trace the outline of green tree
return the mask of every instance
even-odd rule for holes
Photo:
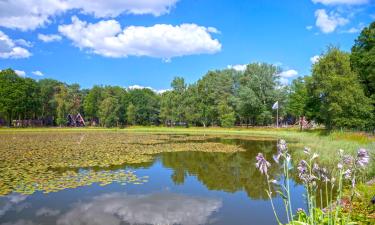
[[[83,102],[83,107],[85,115],[87,118],[91,118],[91,120],[95,120],[95,119],[99,118],[99,107],[102,100],[102,95],[103,89],[100,87],[95,85],[88,93]]]
[[[40,87],[41,103],[41,117],[44,118],[49,118],[53,120],[57,117],[57,113],[56,110],[57,106],[56,104],[55,95],[57,92],[59,87],[62,83],[56,80],[50,79],[43,79],[38,82]]]
[[[351,57],[350,57],[353,70],[358,73],[360,82],[363,85],[365,94],[372,99],[375,104],[375,21],[368,26],[364,28],[361,33],[356,40],[354,45],[352,49]]]
[[[130,103],[127,108],[127,120],[130,125],[135,125],[136,121],[136,111],[135,106],[131,103]]]
[[[272,106],[275,101],[284,101],[283,96],[284,98],[283,89],[278,88],[280,85],[278,81],[280,71],[278,67],[270,64],[262,63],[253,63],[248,65],[246,71],[235,78],[237,88],[234,98],[235,105],[241,121],[243,121],[247,124],[258,125],[267,125],[272,123]]]
[[[40,105],[40,89],[38,84],[33,79],[20,77],[11,69],[8,69],[0,71],[0,114],[5,117],[5,118],[10,126],[13,119],[30,119],[37,118],[39,114],[41,106]]]
[[[234,110],[233,109],[228,103],[223,101],[223,102],[220,103],[218,107],[219,109],[220,121],[220,125],[223,127],[233,127],[234,124],[236,119]]]
[[[143,88],[145,89],[134,89],[129,91],[129,102],[130,102],[134,105],[136,113],[136,124],[143,125],[158,125],[159,123],[160,105],[160,97],[156,93],[151,90],[147,88]]]
[[[110,96],[106,98],[100,103],[99,110],[99,116],[100,122],[102,126],[110,127],[117,126],[119,121],[118,113],[119,107],[118,99],[114,97]]]
[[[309,101],[313,102],[315,109],[312,113],[312,116],[319,122],[323,122],[327,129],[344,127],[351,128],[365,128],[372,119],[371,109],[372,110],[370,99],[365,96],[357,77],[356,73],[352,71],[350,64],[350,55],[334,47],[330,47],[325,54],[321,57],[319,61],[313,65],[311,81],[308,82],[308,89]]]
[[[295,118],[299,118],[301,116],[305,115],[305,110],[308,99],[308,95],[307,90],[305,79],[303,77],[299,77],[299,78],[294,79],[291,84],[287,102],[286,109],[287,113]]]

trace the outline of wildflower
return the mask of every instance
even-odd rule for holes
[[[308,170],[307,166],[307,162],[305,160],[301,160],[300,163],[299,163],[297,168],[300,174],[306,173]]]
[[[369,163],[370,158],[368,153],[366,149],[362,148],[361,147],[358,151],[357,156],[357,164],[362,167],[364,167],[368,165]]]
[[[273,158],[276,163],[279,164],[279,161],[281,154],[277,154],[272,156],[274,157]]]
[[[311,149],[307,147],[304,147],[304,153],[310,155],[310,153]]]
[[[318,157],[319,157],[319,155],[315,153],[314,153],[311,159],[312,160],[313,160]]]
[[[337,166],[338,168],[339,169],[341,170],[343,167],[344,166],[340,163],[339,162]]]
[[[282,153],[286,151],[287,149],[286,141],[282,139],[280,139],[277,145],[277,147],[278,151]]]
[[[344,178],[347,179],[347,180],[351,178],[351,173],[353,172],[349,169],[347,169],[344,173]]]
[[[298,208],[297,211],[297,213],[304,213],[305,212],[302,208]]]
[[[344,164],[349,165],[351,165],[353,161],[353,157],[349,155],[345,155],[344,154],[343,159]]]
[[[262,153],[258,153],[257,157],[256,155],[256,159],[257,161],[256,166],[262,174],[266,174],[268,176],[267,170],[268,172],[268,167],[272,166],[271,165],[264,157]]]

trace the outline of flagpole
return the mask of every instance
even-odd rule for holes
[[[278,108],[280,107],[277,107],[277,115],[276,120],[277,124],[276,122],[277,125],[277,129],[278,127]]]

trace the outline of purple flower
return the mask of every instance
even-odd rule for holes
[[[369,163],[370,158],[368,153],[366,149],[362,148],[361,147],[358,151],[357,156],[357,164],[362,167],[364,167],[368,165]]]
[[[257,161],[256,166],[262,174],[264,174],[268,176],[267,170],[268,172],[268,167],[272,166],[271,165],[264,157],[262,153],[258,153],[257,157],[256,155],[256,159]]]
[[[286,151],[287,151],[287,145],[285,140],[281,139],[278,141],[277,147],[278,151],[278,152],[283,153]]]
[[[348,180],[351,178],[352,171],[349,169],[347,169],[344,173],[344,178]]]
[[[354,160],[352,156],[348,155],[344,155],[343,158],[343,160],[344,164],[349,165],[351,165],[352,164]]]

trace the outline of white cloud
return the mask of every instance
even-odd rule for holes
[[[46,208],[47,207],[43,207],[37,210],[35,215],[39,217],[40,216],[45,216],[47,217],[56,216],[60,214],[60,210],[56,209]]]
[[[338,26],[342,26],[347,24],[350,21],[347,19],[342,17],[338,14],[334,12],[332,12],[328,15],[325,9],[319,9],[315,11],[316,22],[316,26],[320,28],[320,30],[324,33],[330,33],[334,31]]]
[[[314,27],[310,25],[308,26],[306,26],[307,31],[308,30],[310,30]]]
[[[216,39],[212,39],[210,33],[206,27],[199,26],[195,24],[182,24],[178,26],[174,26],[165,24],[157,24],[151,27],[137,26],[129,26],[122,30],[120,24],[115,20],[104,20],[94,24],[79,20],[76,16],[72,16],[72,24],[66,25],[60,25],[58,29],[60,33],[73,41],[74,45],[82,49],[87,49],[93,53],[107,57],[147,56],[157,58],[168,59],[180,56],[198,54],[212,54],[221,50],[221,43]]]
[[[228,65],[227,68],[229,69],[233,69],[237,71],[245,71],[247,67],[247,64],[238,64],[236,65]]]
[[[149,89],[155,92],[156,93],[161,94],[167,91],[169,91],[169,89],[160,89],[160,90],[152,88],[153,87],[147,87],[139,85],[132,85],[127,88],[128,90],[141,89]]]
[[[27,30],[32,30],[45,25],[51,22],[52,17],[59,14],[64,12],[69,9],[67,2],[63,0],[12,0],[10,1],[0,1],[0,26],[19,29],[24,31]]]
[[[369,2],[369,0],[312,0],[313,3],[320,3],[326,5],[338,5],[342,4],[343,5],[358,5],[365,4]]]
[[[311,56],[310,60],[312,64],[314,64],[318,62],[320,58],[320,56],[318,55],[316,55],[312,57]]]
[[[40,71],[34,71],[31,73],[37,76],[44,76],[44,74]]]
[[[150,14],[157,16],[168,13],[174,6],[178,0],[97,0],[93,1],[83,0],[8,0],[4,1],[0,1],[0,26],[26,31],[27,30],[33,30],[39,27],[42,27],[52,22],[55,17],[73,9],[77,10],[85,14],[92,14],[96,17],[115,17],[123,13],[130,14]]]
[[[20,45],[26,47],[32,47],[33,45],[32,43],[23,39],[16,39],[18,40],[14,40],[14,43],[18,45]]]
[[[281,77],[280,76],[279,81],[282,87],[283,86],[287,86],[289,84],[289,80],[287,78]]]
[[[25,77],[26,76],[26,72],[21,70],[14,70],[17,75],[21,77]]]
[[[38,34],[38,39],[43,41],[44,42],[52,42],[59,41],[63,38],[59,35],[53,34],[45,35],[47,34]]]
[[[283,78],[290,78],[298,75],[298,71],[291,69],[289,70],[287,70],[280,73],[279,76]]]
[[[11,194],[6,196],[5,196],[2,198],[0,198],[0,217],[2,217],[6,212],[15,208],[15,206],[24,201],[27,199],[27,195],[15,194]]]
[[[88,202],[75,204],[75,206],[66,213],[59,217],[56,222],[57,225],[82,225],[86,224],[99,225],[104,225],[137,224],[177,224],[192,225],[207,224],[213,213],[221,208],[222,204],[220,200],[201,197],[195,197],[178,194],[168,193],[144,195],[129,195],[122,193],[111,193],[109,194],[104,194],[94,198]]]
[[[31,54],[27,49],[17,46],[16,42],[10,38],[4,33],[1,30],[0,32],[0,58],[26,58],[30,56],[31,56]]]
[[[96,17],[101,17],[99,18],[108,17],[116,17],[122,13],[131,14],[151,14],[155,16],[159,16],[164,14],[169,13],[170,9],[176,4],[178,0],[122,0],[97,0],[93,1],[81,0],[69,0],[69,6],[73,8],[80,9],[83,13],[88,14],[92,14]]]

